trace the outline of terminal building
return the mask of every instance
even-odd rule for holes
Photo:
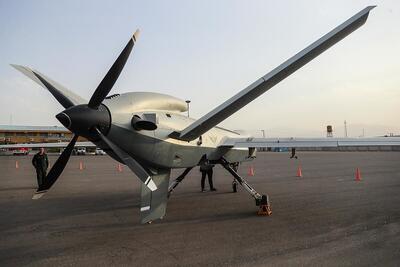
[[[0,144],[10,144],[33,143],[44,143],[65,142],[69,142],[72,138],[73,134],[66,128],[58,126],[26,126],[4,125],[0,125]],[[359,147],[323,148],[299,148],[298,151],[400,151],[400,146],[374,146],[370,147],[360,146]],[[278,149],[262,148],[257,151],[274,151],[279,152],[288,151],[288,148]],[[84,138],[79,136],[78,141],[88,141]],[[396,136],[395,134],[390,136]]]
[[[63,127],[57,126],[26,126],[4,125],[0,125],[0,144],[7,144],[30,143],[44,143],[65,142],[69,142],[72,138],[72,133],[67,129]],[[78,141],[87,141],[85,138],[79,137]]]

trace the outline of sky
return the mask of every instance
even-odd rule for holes
[[[50,0],[12,1],[0,0],[0,124],[27,125],[61,125],[53,116],[64,109],[50,93],[11,67],[11,63],[32,67],[85,98],[89,98],[135,30],[140,27],[141,35],[119,79],[110,94],[137,91],[157,92],[191,100],[191,117],[199,118],[277,66],[368,5],[378,5],[371,13],[365,25],[220,124],[224,127],[235,130],[245,130],[258,137],[263,129],[268,137],[321,137],[326,135],[326,125],[333,125],[334,137],[344,136],[343,121],[347,121],[348,137],[375,136],[391,133],[400,134],[400,1],[359,1],[355,0],[307,1],[227,1],[98,1]]]

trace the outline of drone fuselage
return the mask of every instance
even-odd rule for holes
[[[111,125],[107,137],[138,161],[149,167],[160,168],[183,168],[192,167],[197,165],[205,155],[209,160],[216,160],[223,156],[230,162],[240,162],[250,160],[254,155],[246,148],[227,149],[217,147],[226,137],[244,137],[238,133],[218,127],[213,128],[198,138],[189,142],[175,139],[169,136],[175,131],[180,131],[195,121],[195,119],[189,118],[183,113],[188,109],[184,101],[171,96],[155,93],[135,92],[133,93],[126,93],[105,99],[103,103],[109,110],[111,115]],[[149,117],[153,119],[157,127],[155,130],[137,130],[132,124],[132,119],[135,115],[142,118]],[[100,146],[114,158],[120,160],[100,142],[95,144]]]

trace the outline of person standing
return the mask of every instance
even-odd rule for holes
[[[297,159],[298,157],[296,155],[296,148],[292,148],[291,150],[291,154],[290,159],[294,158]]]
[[[202,173],[201,184],[201,191],[204,192],[205,192],[205,179],[207,175],[210,188],[210,191],[217,191],[215,187],[214,189],[212,177],[213,175],[213,169],[214,165],[209,163],[209,161],[207,160],[201,164],[200,167],[200,172]]]
[[[40,151],[36,154],[34,156],[32,160],[32,163],[36,170],[38,187],[39,187],[45,182],[47,169],[49,164],[47,155],[45,152],[44,148],[40,148]]]

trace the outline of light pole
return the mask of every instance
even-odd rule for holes
[[[191,101],[189,100],[184,101],[187,103],[187,114],[188,118],[190,115],[189,111],[190,105],[189,105]]]
[[[261,130],[263,138],[265,138],[265,130]],[[261,151],[266,151],[266,150],[265,146],[264,148],[261,148]]]

